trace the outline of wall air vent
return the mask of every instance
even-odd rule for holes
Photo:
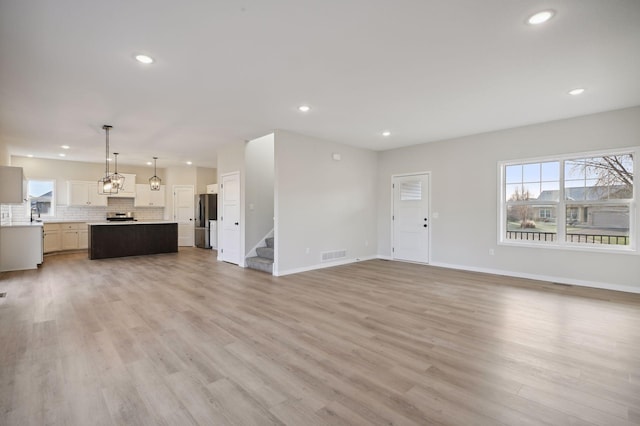
[[[346,258],[347,253],[346,249],[341,249],[343,250],[337,250],[331,251],[321,252],[321,258],[322,262],[334,261],[335,260]]]

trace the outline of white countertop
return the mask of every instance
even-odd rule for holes
[[[43,219],[42,222],[45,223],[85,223],[88,221],[86,220],[74,220],[54,219]]]
[[[89,226],[100,226],[107,225],[105,226],[116,225],[131,225],[154,224],[177,224],[177,221],[169,221],[158,220],[154,221],[114,221],[92,222],[88,223]]]
[[[15,222],[10,224],[6,224],[0,225],[0,227],[6,228],[27,227],[40,227],[44,226],[42,222],[37,222],[33,221],[35,222]]]

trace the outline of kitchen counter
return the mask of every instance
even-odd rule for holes
[[[161,221],[155,220],[157,221],[112,221],[90,222],[88,224],[89,226],[116,225],[137,225],[160,224],[178,224],[174,221]]]
[[[164,221],[115,221],[113,222],[96,222],[88,224],[89,240],[89,259],[98,259],[178,252],[178,222]]]
[[[6,224],[0,225],[0,227],[7,228],[28,227],[42,227],[44,223],[40,222],[14,222],[16,223]]]
[[[55,219],[49,218],[40,220],[44,223],[85,223],[88,221],[86,220],[81,220],[75,219],[71,220],[59,219]]]

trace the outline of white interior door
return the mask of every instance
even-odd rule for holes
[[[417,174],[416,175],[398,176],[393,177],[393,214],[392,218],[393,242],[392,255],[394,259],[425,263],[429,263],[429,174]]]
[[[239,172],[223,175],[220,189],[222,196],[222,212],[219,223],[221,240],[219,243],[220,257],[223,261],[239,265],[241,259],[240,246],[240,181]]]
[[[173,204],[174,220],[178,222],[178,246],[194,246],[195,238],[194,220],[195,212],[195,198],[193,185],[175,185],[173,188]]]

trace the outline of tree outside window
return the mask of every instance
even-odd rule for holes
[[[589,245],[593,247],[608,245],[625,246],[633,248],[631,230],[636,208],[633,183],[634,163],[634,150],[626,153],[607,153],[599,155],[566,157],[533,162],[509,163],[501,166],[502,218],[500,242],[539,242],[556,245]]]

